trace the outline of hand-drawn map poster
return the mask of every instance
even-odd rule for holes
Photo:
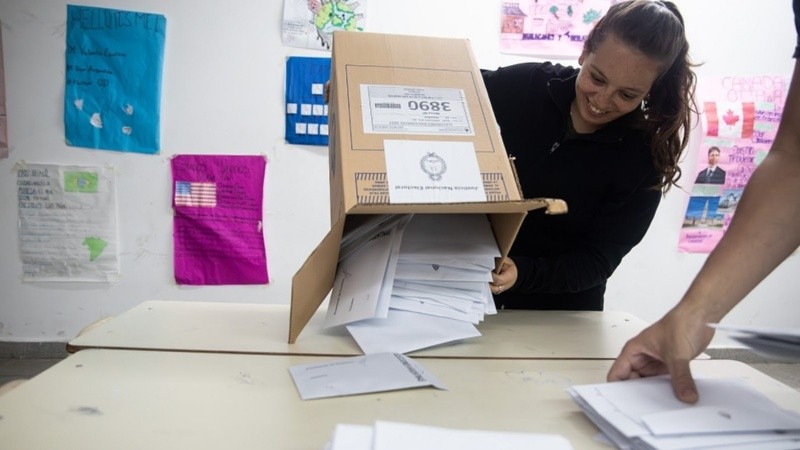
[[[610,0],[521,0],[514,2],[501,2],[501,23],[500,48],[503,53],[544,56],[558,58],[578,58],[582,50],[585,39],[594,25],[616,1]]]
[[[120,273],[118,251],[115,175],[112,169],[104,167],[67,166],[18,163],[16,167],[19,216],[19,234],[23,281],[58,281],[111,282],[118,281]]]
[[[331,48],[334,31],[364,31],[365,15],[367,0],[284,0],[282,36],[283,45],[329,51]]]
[[[163,15],[90,7],[67,5],[67,20],[64,122],[67,145],[72,146],[152,154],[158,153],[161,86],[166,20]]]
[[[268,278],[262,219],[263,199],[263,185],[267,158],[260,156],[226,155],[178,155],[171,160],[173,183],[173,198],[174,222],[173,227],[175,280],[178,284],[203,285],[267,284]]]
[[[720,240],[731,221],[745,186],[754,170],[765,157],[775,137],[783,108],[789,83],[785,76],[756,75],[752,76],[733,76],[700,80],[698,90],[702,124],[702,138],[695,168],[684,175],[687,187],[693,185],[679,239],[679,251],[692,253],[710,253]]]

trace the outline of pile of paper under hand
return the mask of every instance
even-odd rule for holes
[[[700,397],[698,404],[690,405],[680,402],[674,395],[668,377],[654,377],[626,381],[573,387],[567,390],[590,420],[620,449],[652,449],[675,450],[693,449],[716,450],[742,450],[746,449],[777,450],[800,449],[800,415],[783,409],[740,379],[696,379]]]
[[[555,450],[572,450],[571,444],[564,437],[557,435],[451,429],[402,423],[379,421],[372,426],[339,424],[334,431],[331,441],[326,445],[325,450],[483,450],[491,449],[518,450],[540,449]]]
[[[488,283],[492,280],[491,273],[500,254],[486,214],[405,214],[399,215],[369,216],[358,226],[346,231],[342,241],[338,266],[324,327],[345,325],[365,353],[388,352],[404,353],[456,340],[480,336],[475,326],[488,314],[496,313]]]

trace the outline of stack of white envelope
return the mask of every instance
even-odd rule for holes
[[[488,218],[483,214],[419,214],[374,216],[363,219],[363,223],[346,233],[342,240],[339,262],[324,327],[345,325],[365,353],[388,352],[403,353],[452,341],[481,335],[474,326],[488,314],[496,313],[488,284],[495,261],[500,255]]]
[[[404,233],[401,243],[391,296],[390,308],[450,318],[476,324],[482,321],[485,313],[496,313],[488,283],[492,281],[491,271],[495,268],[495,260],[500,254],[487,217],[481,214],[428,214],[413,216]]]
[[[740,326],[721,324],[708,324],[716,329],[725,331],[729,333],[729,337],[749,347],[759,354],[777,361],[788,362],[800,362],[800,328],[775,328],[747,326]]]
[[[325,450],[477,450],[493,449],[514,450],[540,449],[557,450],[571,450],[572,448],[568,440],[559,435],[452,429],[403,423],[377,421],[374,426],[339,424],[334,431],[331,441],[327,443]]]
[[[620,382],[575,386],[567,390],[590,420],[620,449],[646,449],[679,450],[690,449],[723,450],[765,449],[776,450],[800,449],[800,415],[783,409],[740,379],[696,379],[701,398],[696,405],[689,405],[681,402],[674,396],[669,377],[652,377]]]

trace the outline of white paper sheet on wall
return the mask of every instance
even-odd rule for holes
[[[113,169],[105,167],[70,166],[19,163],[16,168],[18,198],[20,251],[24,281],[59,281],[112,282],[118,280],[120,273],[118,251],[116,195],[116,183]]]

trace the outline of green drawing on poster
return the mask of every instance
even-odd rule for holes
[[[108,244],[105,240],[97,237],[88,237],[83,240],[83,245],[89,248],[89,260],[94,261],[103,251]]]
[[[64,184],[66,192],[96,193],[98,189],[98,177],[97,173],[91,172],[66,172],[64,175]]]

